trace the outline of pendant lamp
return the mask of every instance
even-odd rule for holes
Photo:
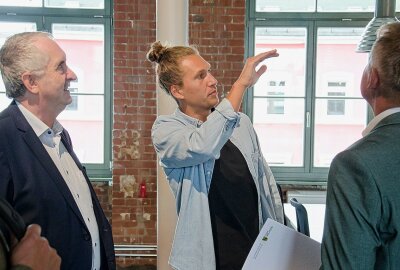
[[[368,23],[356,50],[358,52],[370,52],[373,45],[376,39],[376,32],[379,27],[385,24],[392,22],[396,22],[399,20],[395,16],[396,0],[376,0],[375,12],[374,13],[374,18]]]

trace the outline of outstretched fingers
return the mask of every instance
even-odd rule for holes
[[[256,71],[257,77],[258,78],[263,74],[266,72],[267,68],[267,66],[265,65],[263,65]]]
[[[276,57],[280,56],[276,49],[274,49],[269,51],[261,53],[260,53],[252,57],[254,60],[254,64],[257,65],[261,63],[263,61],[269,58]]]
[[[262,75],[266,72],[267,68],[267,66],[263,64],[256,71],[256,67],[265,60],[273,57],[277,57],[280,55],[279,54],[276,49],[265,52],[261,53],[260,53],[252,57],[248,58],[244,69],[242,73],[242,77],[247,84],[247,87],[250,87],[254,85]],[[247,75],[248,77],[245,76]]]

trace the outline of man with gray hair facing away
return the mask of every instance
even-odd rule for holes
[[[391,23],[383,26],[377,33],[377,39],[370,54],[368,63],[364,71],[361,81],[361,94],[371,107],[375,116],[363,132],[363,138],[335,157],[330,168],[328,180],[325,222],[321,256],[323,269],[398,269],[400,264],[400,168],[400,28],[400,23]]]

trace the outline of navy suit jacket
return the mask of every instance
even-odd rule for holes
[[[62,259],[61,270],[91,270],[92,254],[91,237],[88,229],[69,189],[54,163],[39,139],[17,106],[13,101],[9,107],[0,113],[0,196],[7,199],[11,204],[21,215],[27,224],[36,223],[42,227],[42,235],[47,238],[51,246],[55,248]],[[64,130],[62,134],[62,141],[86,179],[90,190],[95,214],[97,219],[101,244],[101,270],[112,270],[116,269],[114,248],[111,227],[103,212],[92,186],[83,167],[74,153],[68,132]]]

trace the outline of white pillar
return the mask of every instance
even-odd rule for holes
[[[158,243],[157,260],[157,269],[162,270],[171,269],[168,264],[168,259],[170,254],[175,228],[177,218],[176,213],[175,201],[168,184],[162,168],[158,165],[157,174],[157,179],[158,219],[157,239]],[[157,0],[156,13],[157,11],[156,26],[157,28],[156,39],[163,43],[166,42],[171,45],[188,45],[188,0]],[[177,106],[172,97],[166,94],[163,90],[158,87],[157,92],[157,115],[171,114]]]

